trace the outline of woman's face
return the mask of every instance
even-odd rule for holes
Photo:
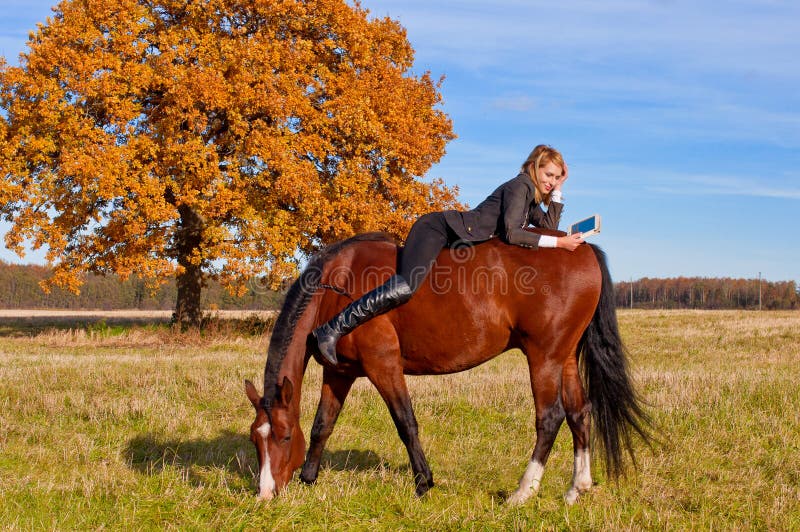
[[[538,175],[538,183],[535,183],[540,192],[545,196],[549,194],[553,191],[559,180],[563,175],[563,168],[553,162],[549,162],[539,168]]]

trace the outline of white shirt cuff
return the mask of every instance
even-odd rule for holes
[[[563,198],[562,191],[560,190],[555,190],[551,193],[550,200],[553,201],[560,203],[563,203]]]
[[[539,247],[549,248],[553,248],[557,247],[557,237],[546,235],[541,235],[539,242]]]

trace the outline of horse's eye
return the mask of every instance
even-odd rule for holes
[[[286,443],[290,441],[291,439],[291,435],[288,435],[282,439],[282,443]]]

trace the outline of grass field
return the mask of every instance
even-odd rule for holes
[[[667,444],[652,450],[637,448],[638,469],[617,483],[607,480],[597,458],[593,465],[596,486],[573,507],[565,507],[562,497],[571,480],[572,456],[570,432],[562,426],[538,496],[521,508],[506,507],[502,501],[516,486],[533,447],[533,412],[526,367],[520,353],[508,353],[473,371],[450,376],[408,378],[424,444],[437,486],[422,500],[414,498],[407,457],[384,405],[367,381],[356,383],[325,453],[317,486],[307,487],[295,481],[271,504],[256,501],[255,455],[247,435],[253,412],[242,390],[245,377],[261,384],[268,337],[246,333],[247,328],[223,327],[206,334],[171,332],[166,326],[137,324],[39,327],[2,321],[0,339],[0,529],[289,529],[513,529],[798,530],[800,521],[800,312],[622,311],[619,316],[637,381]],[[312,362],[305,383],[303,425],[307,432],[318,397],[321,371]]]

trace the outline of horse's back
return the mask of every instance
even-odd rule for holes
[[[536,337],[555,343],[554,332],[578,329],[581,334],[590,321],[599,300],[601,277],[596,257],[589,246],[581,246],[573,252],[557,249],[529,249],[504,243],[497,238],[465,250],[444,250],[439,256],[429,277],[405,308],[398,309],[399,329],[404,354],[410,358],[430,358],[430,351],[438,359],[444,357],[459,370],[474,366],[509,349],[522,347],[520,340],[524,337]]]
[[[572,253],[557,248],[534,250],[506,244],[496,238],[478,245],[442,250],[425,281],[408,303],[363,325],[340,341],[339,347],[345,355],[357,359],[370,350],[399,350],[406,374],[450,373],[473,367],[509,349],[517,347],[520,336],[538,335],[545,339],[561,320],[570,320],[570,325],[583,331],[590,321],[599,298],[601,277],[596,257],[588,245],[581,246]],[[327,290],[319,307],[318,321],[327,320],[351,301],[386,281],[396,271],[398,248],[394,243],[383,241],[353,242],[328,263],[322,283],[337,290]]]

